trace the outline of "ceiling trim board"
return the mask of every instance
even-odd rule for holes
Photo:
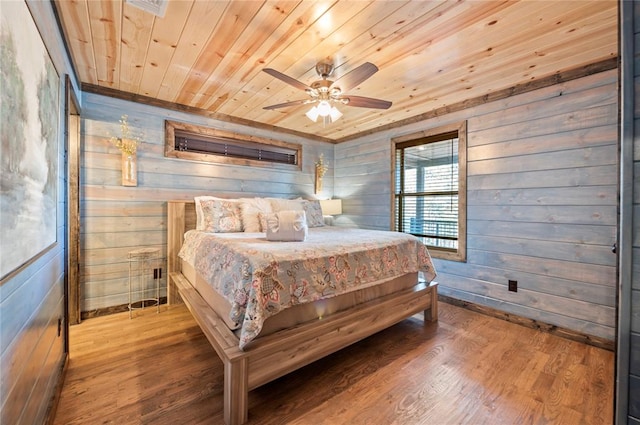
[[[399,121],[373,129],[364,131],[332,141],[337,144],[384,131],[445,115],[507,98],[513,96],[556,85],[562,83],[618,68],[618,56],[612,58],[590,64],[554,74],[544,78],[538,79],[522,84],[517,85],[481,96],[469,99],[450,105],[445,106]]]
[[[282,133],[289,134],[311,140],[329,143],[336,143],[333,139],[326,138],[311,134],[249,120],[214,112],[199,108],[162,100],[147,96],[126,92],[120,90],[87,83],[82,83],[82,90],[83,92],[105,96],[122,100],[134,102],[150,106],[158,107],[170,110],[188,113],[226,122]]]
[[[226,122],[272,131],[289,134],[311,140],[334,144],[338,144],[370,135],[456,112],[514,96],[614,69],[618,68],[618,56],[612,58],[561,72],[542,78],[453,104],[370,130],[366,130],[340,139],[332,139],[254,121],[231,116],[177,103],[157,99],[147,96],[130,93],[115,89],[84,83],[82,85],[82,91],[105,96],[181,112],[189,113]]]

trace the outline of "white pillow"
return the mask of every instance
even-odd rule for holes
[[[272,210],[273,212],[286,211],[305,211],[308,227],[319,227],[324,226],[324,218],[322,212],[321,206],[318,200],[305,200],[301,198],[293,199],[271,198],[267,198],[271,202]],[[264,213],[262,217],[266,216]]]
[[[269,200],[262,198],[241,198],[240,208],[243,227],[245,232],[264,232],[265,230],[261,225],[260,218],[260,214],[266,215],[272,212],[272,206]]]
[[[302,198],[294,199],[272,198],[266,198],[270,201],[272,208],[272,212],[287,211],[304,211],[303,202],[304,201]]]

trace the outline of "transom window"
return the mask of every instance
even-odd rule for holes
[[[223,130],[165,120],[165,156],[184,159],[238,165],[246,165],[266,167],[287,168],[301,169],[301,145]]]
[[[402,137],[393,140],[395,147],[395,181],[394,224],[395,230],[412,234],[420,238],[434,257],[462,261],[466,260],[466,123],[462,123]]]

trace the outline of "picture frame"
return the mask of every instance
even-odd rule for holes
[[[3,113],[0,117],[1,138],[0,151],[0,171],[2,175],[0,197],[0,231],[2,238],[0,245],[0,281],[3,282],[34,261],[57,244],[57,234],[59,161],[60,91],[60,77],[38,29],[25,2],[5,2],[3,7],[0,35],[2,48],[0,52],[0,84],[3,88],[0,95]]]

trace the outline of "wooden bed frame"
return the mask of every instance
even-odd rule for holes
[[[248,392],[264,384],[343,348],[422,311],[426,321],[437,321],[437,283],[418,282],[416,286],[360,304],[350,309],[262,337],[258,337],[246,351],[239,350],[239,339],[228,328],[224,322],[191,285],[182,273],[178,255],[185,231],[195,228],[195,205],[193,201],[168,201],[168,282],[167,295],[169,304],[183,302],[188,308],[224,364],[224,420],[227,425],[237,425],[245,423],[248,418]]]

